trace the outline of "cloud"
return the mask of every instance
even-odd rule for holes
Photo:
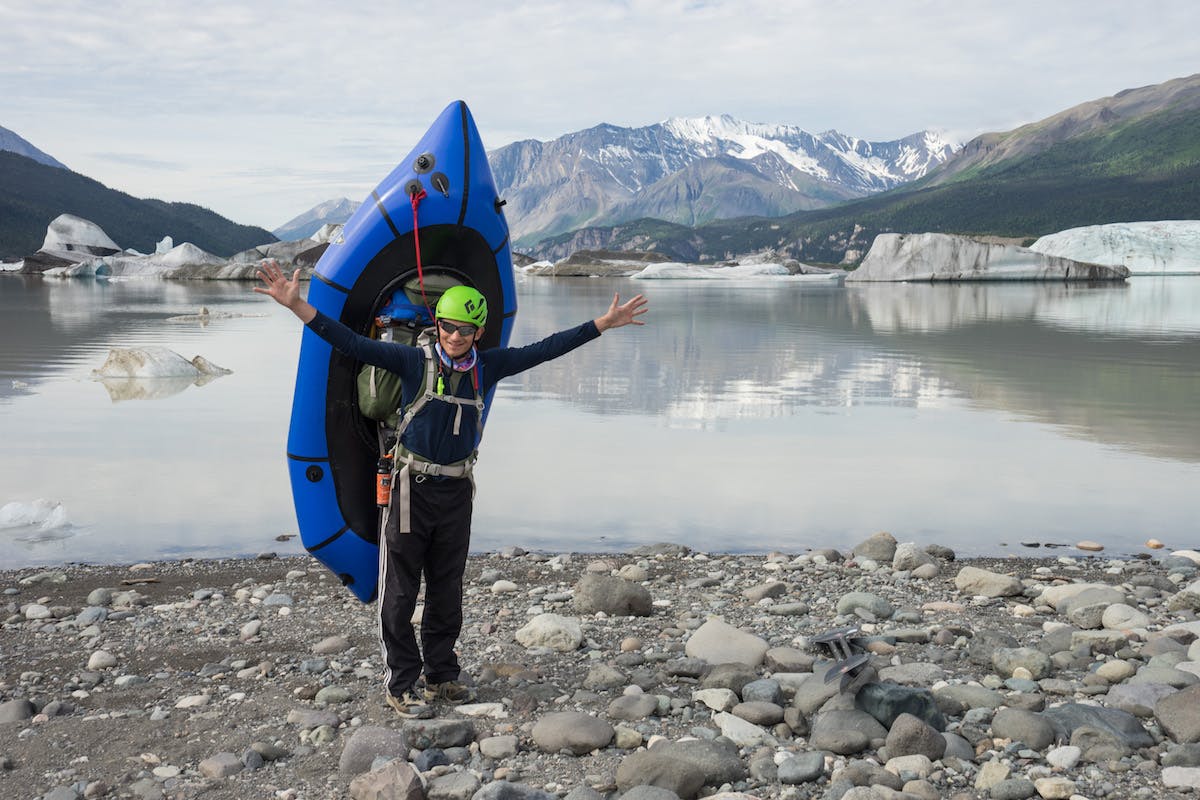
[[[88,158],[136,167],[140,169],[160,171],[182,171],[185,167],[181,162],[161,160],[124,152],[98,152],[88,154]]]

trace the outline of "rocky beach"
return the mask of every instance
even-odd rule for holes
[[[1111,560],[1093,555],[958,561],[946,547],[919,547],[879,533],[850,550],[748,555],[705,554],[665,543],[617,555],[527,553],[516,547],[470,558],[460,654],[477,700],[461,707],[431,706],[421,719],[402,720],[383,704],[373,615],[310,558],[276,557],[11,570],[0,573],[6,606],[0,637],[0,796],[16,798],[402,798],[440,800],[670,798],[1148,798],[1190,793],[1200,784],[1200,629],[1196,553],[1187,551],[1152,559]],[[845,678],[826,679],[831,651],[812,641],[817,634],[857,626],[866,664]]]

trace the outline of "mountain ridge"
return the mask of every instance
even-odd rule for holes
[[[1200,218],[1200,136],[1200,76],[1192,76],[1083,103],[1010,132],[977,136],[951,161],[920,179],[891,190],[835,206],[769,219],[750,217],[713,221],[693,228],[645,218],[611,226],[595,226],[549,238],[529,250],[532,256],[556,260],[577,249],[653,249],[683,261],[719,260],[768,249],[787,257],[821,263],[855,263],[880,232],[937,232],[1035,239],[1042,235],[1085,225],[1145,220]],[[1006,140],[1009,156],[984,161],[989,142]]]
[[[953,145],[933,132],[924,131],[889,142],[871,142],[834,131],[813,134],[797,126],[747,122],[725,115],[692,118],[680,117],[632,129],[604,123],[548,141],[522,140],[488,152],[498,189],[507,201],[513,240],[519,246],[533,244],[552,235],[595,223],[634,220],[649,206],[655,207],[657,217],[669,221],[703,222],[753,213],[779,214],[823,206],[897,186],[921,176],[954,153]],[[685,193],[670,205],[671,184],[687,183],[683,172],[705,161],[710,186],[718,186],[717,173],[741,186],[740,193],[698,205]],[[757,183],[737,161],[759,174]]]
[[[361,204],[344,197],[340,197],[325,201],[295,217],[271,232],[281,241],[293,241],[309,237],[326,224],[343,224],[350,219]]]
[[[137,198],[106,186],[97,181],[67,169],[48,166],[16,153],[0,151],[0,185],[6,188],[0,196],[0,258],[22,258],[35,252],[41,247],[48,225],[61,214],[72,214],[97,224],[123,247],[152,253],[162,236],[170,236],[177,242],[189,242],[215,255],[226,257],[250,248],[275,241],[275,237],[264,229],[235,223],[206,208],[190,203]]]
[[[15,132],[0,125],[0,151],[11,152],[28,158],[47,166],[63,169],[68,169],[66,166],[53,157],[38,148]]]

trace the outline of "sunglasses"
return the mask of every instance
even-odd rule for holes
[[[446,320],[439,320],[438,324],[441,330],[448,335],[452,334],[456,332],[464,338],[470,337],[477,332],[478,328],[473,325],[458,325]]]

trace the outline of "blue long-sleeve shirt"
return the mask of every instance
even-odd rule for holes
[[[384,368],[398,375],[402,385],[402,408],[407,407],[424,388],[425,372],[425,354],[421,347],[377,340],[358,334],[343,324],[318,311],[308,327],[337,350],[361,362]],[[448,464],[460,461],[470,456],[477,446],[482,434],[477,415],[470,405],[463,409],[458,436],[454,434],[454,420],[458,408],[455,404],[436,401],[428,402],[402,435],[401,444],[411,452],[434,463]],[[592,320],[578,326],[554,334],[540,341],[521,347],[492,348],[478,352],[480,395],[485,396],[501,380],[563,355],[601,335]],[[455,396],[470,399],[475,397],[470,374],[464,374],[455,387],[452,381],[446,384]]]

